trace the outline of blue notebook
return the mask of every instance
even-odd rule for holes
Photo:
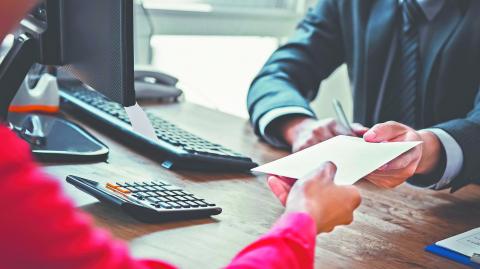
[[[471,267],[474,268],[480,268],[480,265],[472,262],[470,261],[470,257],[464,255],[450,250],[434,244],[433,244],[426,247],[425,250],[432,253],[437,255],[454,261]]]

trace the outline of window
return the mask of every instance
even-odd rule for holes
[[[180,79],[180,87],[184,90],[187,101],[246,118],[248,114],[246,108],[246,95],[251,82],[272,52],[277,48],[278,44],[276,38],[261,37],[218,36],[154,36],[152,43],[154,50],[154,66]]]
[[[142,0],[146,11],[137,11],[136,28],[136,61],[140,64],[151,64],[163,71],[179,78],[188,101],[247,118],[246,97],[250,83],[267,59],[283,40],[293,32],[296,25],[303,15],[310,0]],[[141,16],[148,16],[150,21],[138,22]],[[153,50],[149,50],[150,44]]]

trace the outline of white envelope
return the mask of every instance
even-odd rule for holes
[[[339,185],[351,185],[414,147],[423,142],[403,142],[381,143],[371,143],[365,142],[362,138],[345,136],[338,136],[324,142],[270,163],[252,169],[253,172],[257,172],[293,178],[301,178],[308,175],[318,169],[321,164],[328,161],[333,162],[337,167],[337,173],[335,177],[335,183]]]

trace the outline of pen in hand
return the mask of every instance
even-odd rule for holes
[[[352,135],[358,137],[357,133],[354,130],[347,118],[343,108],[341,104],[337,99],[333,99],[332,101],[333,103],[333,107],[336,114],[337,119],[341,126],[348,132]]]

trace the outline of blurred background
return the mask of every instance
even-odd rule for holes
[[[309,7],[315,4],[316,0],[136,0],[135,31],[136,65],[150,65],[179,79],[188,101],[242,117],[247,119],[246,96],[250,83],[273,51],[282,43],[286,42]],[[320,118],[335,116],[330,102],[333,97],[340,99],[344,106],[348,117],[352,117],[352,99],[346,69],[343,65],[326,81],[322,83],[320,96],[312,105]]]

